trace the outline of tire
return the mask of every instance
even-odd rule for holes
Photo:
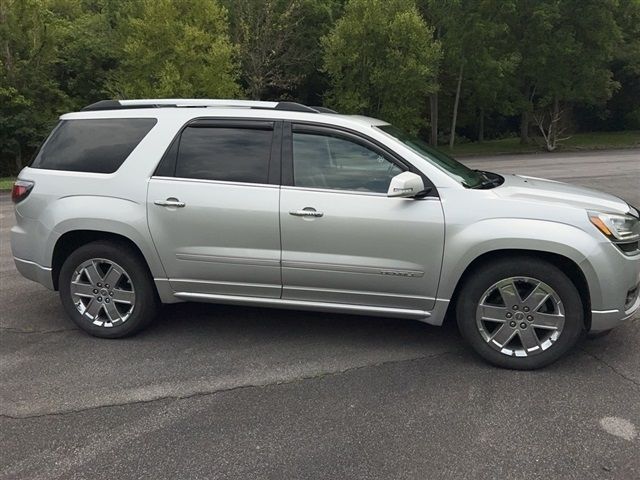
[[[573,282],[559,269],[548,262],[526,257],[517,257],[489,262],[474,270],[462,286],[456,302],[456,316],[459,329],[463,337],[482,358],[492,364],[503,368],[523,370],[532,370],[551,364],[570,350],[584,334],[584,314],[581,298]]]
[[[137,252],[124,243],[105,241],[96,241],[78,248],[63,263],[59,276],[59,292],[62,303],[67,313],[78,327],[93,336],[104,338],[120,338],[135,334],[151,323],[158,311],[159,301],[152,278],[146,264]]]

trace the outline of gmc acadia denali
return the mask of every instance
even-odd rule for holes
[[[440,326],[448,312],[456,320],[464,338],[487,361],[506,368],[531,369],[547,365],[569,350],[585,332],[603,333],[634,315],[640,307],[640,223],[638,210],[615,196],[545,179],[472,170],[384,121],[286,102],[175,99],[103,101],[63,116],[30,165],[22,170],[12,192],[17,222],[10,239],[17,269],[26,277],[58,291],[65,309],[78,327],[95,336],[113,338],[133,334],[150,323],[162,303],[196,301],[410,318]]]

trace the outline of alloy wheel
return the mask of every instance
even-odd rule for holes
[[[112,327],[122,324],[130,317],[135,305],[135,291],[130,276],[121,266],[110,260],[101,258],[94,258],[84,262],[76,268],[71,278],[70,289],[72,300],[80,314],[95,325],[102,327]]]
[[[565,311],[560,297],[550,286],[539,280],[528,277],[509,277],[493,284],[482,296],[476,311],[476,325],[482,336],[489,346],[505,355],[520,357],[525,357],[539,354],[550,348],[560,338],[565,324]]]

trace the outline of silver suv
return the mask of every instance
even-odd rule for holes
[[[614,196],[549,180],[472,170],[383,121],[290,103],[219,100],[132,100],[98,102],[78,112],[64,115],[31,164],[21,172],[13,190],[17,222],[12,231],[12,248],[17,268],[26,277],[59,291],[62,303],[75,324],[92,335],[111,338],[133,334],[151,322],[161,303],[196,301],[409,318],[440,326],[448,313],[456,319],[463,336],[482,357],[499,366],[528,370],[549,364],[571,348],[584,332],[603,333],[634,315],[640,307],[640,226],[638,210]]]

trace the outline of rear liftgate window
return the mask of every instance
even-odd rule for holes
[[[118,169],[134,149],[158,121],[151,118],[131,118],[129,119],[102,119],[68,120],[61,121],[52,133],[32,163],[30,167],[46,169],[98,173],[113,173]]]

